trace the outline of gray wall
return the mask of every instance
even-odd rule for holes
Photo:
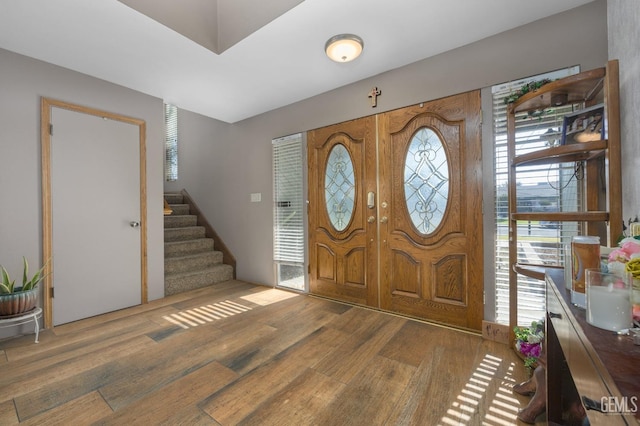
[[[26,256],[33,268],[42,262],[41,162],[40,155],[40,103],[42,96],[143,119],[147,125],[147,144],[148,270],[148,293],[150,301],[164,296],[163,259],[163,217],[162,213],[164,121],[162,100],[155,98],[78,73],[0,49],[0,263],[7,268],[13,277],[20,281],[22,269],[22,255]],[[117,265],[111,265],[105,262],[104,269],[95,273],[117,275]],[[20,329],[0,328],[0,337],[15,334]]]
[[[606,2],[598,1],[588,5],[410,65],[229,126],[228,132],[223,131],[198,140],[183,137],[180,141],[180,180],[165,187],[175,189],[186,188],[210,217],[212,223],[236,256],[238,263],[237,277],[241,279],[264,284],[274,284],[273,270],[271,140],[278,137],[454,94],[577,64],[585,70],[604,66],[607,60]],[[367,94],[375,85],[383,91],[376,109],[371,108]],[[262,203],[250,203],[250,193],[262,192]],[[488,302],[492,299],[493,286],[491,278],[486,278]],[[493,307],[487,304],[485,318],[493,319]],[[485,164],[487,180],[492,180],[491,164]],[[488,262],[492,262],[492,245],[485,248]],[[205,171],[200,163],[205,156],[210,162]],[[491,205],[490,193],[485,193],[485,205]],[[192,165],[187,158],[197,158],[198,164]],[[485,239],[491,240],[491,230],[485,232]],[[492,157],[493,153],[488,151],[484,157]],[[484,122],[490,126],[490,117]]]
[[[165,184],[167,190],[188,189],[238,260],[238,278],[262,284],[274,284],[273,269],[271,139],[278,137],[409,105],[551,70],[579,64],[584,70],[603,66],[607,59],[607,3],[603,0],[598,0],[587,5],[484,40],[235,124],[228,124],[186,111],[180,110],[179,182]],[[39,133],[39,100],[44,96],[141,118],[147,121],[149,299],[163,296],[163,240],[162,209],[163,115],[162,100],[52,65],[0,50],[0,201],[0,262],[16,275],[23,254],[36,263],[41,260],[41,187]],[[611,36],[624,38],[629,33],[637,34],[637,20],[626,19],[639,14],[634,0],[613,1],[608,12],[614,16],[620,13],[623,26]],[[638,84],[631,78],[638,75],[638,54],[630,53],[630,59],[620,53],[623,84]],[[367,94],[374,85],[383,90],[376,109],[371,109]],[[627,157],[623,172],[630,182],[637,163]],[[262,203],[250,203],[250,193],[262,193]],[[625,201],[625,212],[637,205],[637,192],[633,201]],[[633,97],[624,100],[638,106],[637,85]],[[488,180],[492,175],[491,170],[484,170]],[[634,72],[625,70],[625,66],[634,66]],[[627,115],[623,125],[633,119]],[[488,289],[492,288],[490,280],[486,280]]]
[[[609,0],[608,8],[609,54],[610,59],[618,59],[620,68],[620,101],[622,128],[622,160],[623,216],[626,220],[640,216],[640,185],[638,185],[638,172],[640,168],[640,122],[639,118],[640,100],[640,2],[636,0]]]

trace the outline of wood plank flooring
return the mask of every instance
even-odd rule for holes
[[[37,345],[31,335],[0,341],[0,425],[297,425],[517,425],[516,414],[529,400],[511,392],[512,385],[526,379],[522,361],[507,346],[483,339],[479,336],[376,311],[238,281],[230,281],[161,300],[42,331]]]

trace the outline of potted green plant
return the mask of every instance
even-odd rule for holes
[[[44,272],[46,264],[41,267],[34,275],[29,278],[29,266],[25,257],[23,257],[23,277],[22,286],[18,287],[15,286],[15,280],[11,280],[10,276],[5,267],[1,267],[0,296],[0,318],[4,318],[18,316],[30,311],[35,308],[37,302],[38,288],[39,282],[43,280],[45,276]]]
[[[538,358],[540,357],[542,350],[542,344],[544,340],[544,319],[537,321],[533,321],[529,328],[521,327],[515,327],[514,330],[516,341],[515,347],[518,354],[524,361],[524,364],[531,376],[538,364]]]

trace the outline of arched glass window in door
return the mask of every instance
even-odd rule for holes
[[[429,128],[421,128],[416,132],[411,141],[407,152],[404,169],[404,188],[406,204],[412,223],[421,234],[430,234],[439,226],[443,219],[449,196],[449,166],[445,148],[438,134]]]
[[[353,163],[347,150],[343,144],[337,144],[332,148],[328,157],[325,175],[325,199],[327,212],[331,223],[337,231],[341,231],[345,230],[349,223],[353,213],[355,201],[355,179]]]

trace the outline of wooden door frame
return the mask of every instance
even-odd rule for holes
[[[43,281],[43,306],[44,328],[53,328],[53,306],[52,299],[53,277],[53,263],[47,260],[52,258],[53,252],[51,182],[51,114],[54,107],[91,115],[138,126],[139,130],[139,139],[140,161],[139,167],[140,179],[140,234],[141,264],[141,303],[147,303],[147,219],[146,184],[146,121],[118,114],[44,97],[41,100],[41,158],[42,180],[42,210],[43,258],[46,262],[45,271],[45,277]]]

